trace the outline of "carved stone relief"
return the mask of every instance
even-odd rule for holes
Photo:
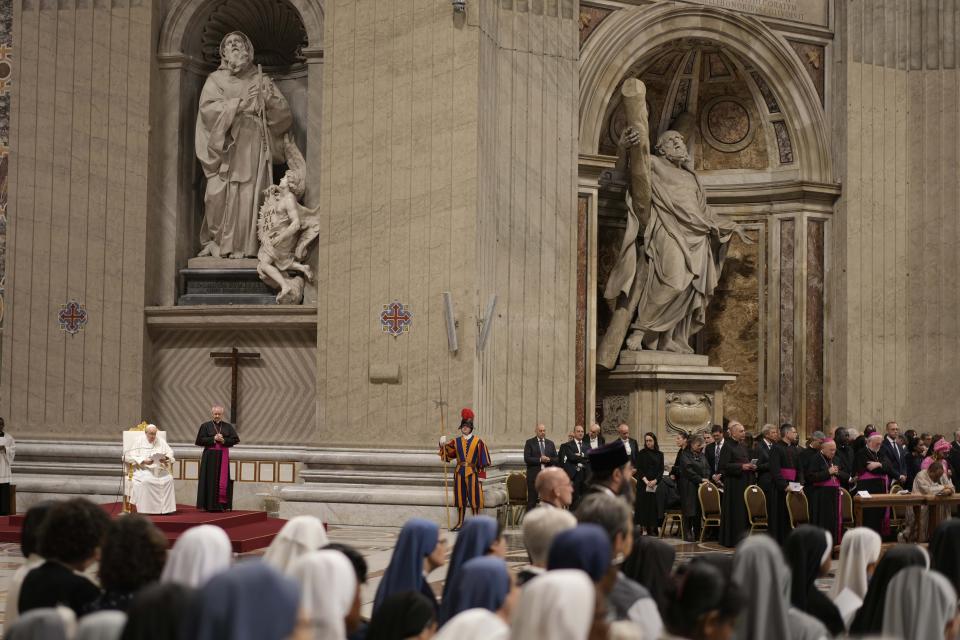
[[[666,423],[668,430],[675,432],[697,433],[709,430],[712,424],[713,408],[714,401],[712,394],[699,392],[667,392],[666,397]]]

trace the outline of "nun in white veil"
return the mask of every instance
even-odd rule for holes
[[[830,596],[840,612],[848,630],[857,610],[861,607],[868,588],[869,578],[879,559],[882,542],[880,535],[871,529],[864,527],[849,529],[844,535],[840,549],[836,578],[830,592]]]
[[[434,637],[434,640],[508,640],[510,636],[510,629],[501,617],[485,608],[474,608],[465,610],[451,618]]]
[[[202,587],[211,577],[229,568],[232,561],[232,546],[228,536],[224,530],[214,525],[201,525],[189,529],[177,539],[169,554],[159,581],[166,583],[176,583],[192,588]]]
[[[321,549],[330,543],[322,521],[314,516],[305,515],[294,517],[285,524],[269,546],[263,557],[264,561],[281,572],[288,575],[295,561],[300,557],[308,553]]]
[[[354,612],[359,622],[359,590],[355,571],[351,562],[343,553],[333,550],[322,550],[304,554],[294,561],[287,574],[298,582],[301,588],[300,612],[308,622],[312,631],[312,640],[345,640],[347,635],[347,618]]]
[[[585,572],[575,569],[565,570],[559,569],[546,572],[525,584],[513,615],[511,638],[515,640],[587,640],[593,623],[596,594],[593,582]]]
[[[761,535],[748,537],[739,543],[734,554],[732,577],[742,590],[746,600],[751,606],[746,607],[738,619],[734,635],[735,640],[765,640],[769,638],[796,640],[821,640],[829,637],[829,633],[821,621],[790,606],[791,584],[791,573],[776,542],[768,536]]]
[[[958,624],[957,611],[958,595],[948,579],[938,572],[912,566],[900,570],[889,583],[885,599],[882,632],[887,637],[908,638],[912,640],[942,640],[956,636]],[[951,634],[946,633],[949,624],[951,628]]]

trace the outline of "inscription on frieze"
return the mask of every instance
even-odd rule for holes
[[[796,21],[824,26],[828,26],[828,0],[692,0],[700,4],[746,13],[769,17]]]

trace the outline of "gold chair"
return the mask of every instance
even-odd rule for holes
[[[890,507],[890,526],[893,531],[898,531],[906,525],[906,507]],[[902,491],[903,487],[898,483],[894,483],[890,488],[889,493],[895,495]]]
[[[791,528],[795,528],[802,524],[808,524],[810,521],[808,500],[804,492],[787,491],[785,499],[790,521]]]
[[[660,538],[665,538],[668,527],[674,527],[679,530],[679,537],[683,538],[683,517],[680,509],[670,509],[665,512],[663,522],[660,531]]]
[[[507,524],[515,526],[521,523],[526,508],[527,494],[526,472],[514,472],[509,474],[506,481],[508,498],[507,509]]]
[[[847,489],[841,487],[841,515],[842,519],[841,524],[843,531],[849,530],[855,526],[855,520],[854,522],[852,497],[850,493]]]
[[[722,516],[720,494],[719,489],[711,482],[703,482],[698,488],[698,498],[701,509],[701,520],[700,543],[704,540],[705,532],[708,527],[715,527],[719,530]]]
[[[765,531],[769,530],[769,522],[765,495],[758,485],[750,485],[744,491],[744,499],[750,524],[750,533],[753,534],[756,530]]]

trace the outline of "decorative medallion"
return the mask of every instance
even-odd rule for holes
[[[752,143],[756,130],[756,123],[751,119],[746,105],[740,98],[733,96],[718,96],[707,103],[701,113],[701,130],[707,142],[716,149],[722,152],[731,153],[743,150]]]
[[[711,396],[705,393],[691,392],[673,392],[666,394],[666,422],[668,429],[674,432],[680,432],[693,433],[704,432],[711,427],[713,414],[713,402]]]
[[[75,300],[72,300],[61,306],[58,315],[58,321],[60,329],[72,335],[77,334],[87,322],[88,316],[84,306]]]
[[[396,337],[408,331],[412,323],[412,312],[401,302],[395,300],[390,303],[383,305],[383,310],[380,316],[381,327],[384,332]]]

